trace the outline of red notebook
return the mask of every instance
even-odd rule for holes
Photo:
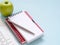
[[[22,11],[21,13],[17,13],[17,14],[15,14],[14,16],[11,16],[6,19],[6,22],[21,43],[23,44],[23,43],[29,43],[37,39],[43,35],[43,32],[44,32],[38,24],[32,18],[28,13],[27,11]],[[27,29],[27,32],[25,31]],[[34,34],[33,36],[32,34]],[[19,28],[19,27],[21,27]],[[16,24],[16,25],[15,25]],[[23,27],[23,28],[22,27]],[[21,28],[22,28],[22,29]],[[30,33],[31,33],[31,34]]]
[[[6,22],[13,32],[16,36],[20,42],[22,44],[26,42],[26,41],[22,35],[20,33],[11,22],[8,21],[8,17],[6,20]]]

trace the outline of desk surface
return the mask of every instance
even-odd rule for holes
[[[29,44],[30,45],[60,45],[60,0],[9,0],[13,3],[14,7],[14,12],[12,13],[20,12],[18,11],[24,10],[28,11],[34,19],[34,20],[38,22],[40,26],[44,31],[44,35],[42,39],[39,39]]]

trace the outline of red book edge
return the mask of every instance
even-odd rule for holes
[[[8,18],[5,20],[8,25],[16,36],[20,43],[23,44],[26,42],[26,41],[19,31],[17,30],[13,24],[9,21],[8,22]]]

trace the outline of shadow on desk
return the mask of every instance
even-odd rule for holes
[[[44,40],[42,37],[44,37],[44,35],[38,39],[26,45],[36,45],[41,44],[45,41]]]

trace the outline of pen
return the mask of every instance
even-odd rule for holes
[[[33,35],[34,35],[34,33],[25,28],[14,23],[13,24],[15,25],[27,32]]]

